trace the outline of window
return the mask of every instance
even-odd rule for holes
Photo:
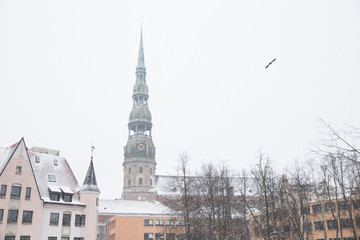
[[[51,213],[50,216],[50,225],[58,225],[59,219],[59,213]]]
[[[351,219],[341,219],[340,222],[341,227],[344,228],[352,228],[352,223]]]
[[[20,236],[20,240],[30,240],[30,236]]]
[[[185,226],[185,221],[183,220],[177,220],[176,225],[177,226]]]
[[[150,179],[150,186],[152,186],[152,179]]]
[[[337,220],[328,220],[327,223],[329,231],[330,230],[338,229],[337,228]]]
[[[56,182],[56,176],[54,175],[49,174],[48,177],[48,181],[51,182]]]
[[[167,233],[166,236],[166,240],[175,240],[175,234],[173,233]]]
[[[11,190],[11,194],[10,198],[13,199],[20,199],[21,187],[19,186],[12,186]]]
[[[31,192],[31,188],[30,187],[26,187],[26,193],[25,198],[26,200],[30,200]]]
[[[153,220],[151,219],[145,219],[144,222],[144,226],[153,226]]]
[[[139,173],[143,173],[143,168],[141,166],[139,169]]]
[[[5,239],[3,240],[15,240],[15,236],[5,236]]]
[[[320,231],[324,230],[324,222],[320,221],[316,221],[315,224],[315,231]]]
[[[152,168],[150,168],[150,174],[152,174]]]
[[[175,225],[175,221],[173,220],[166,220],[166,226],[174,226]]]
[[[58,166],[58,160],[56,159],[54,159],[54,166]]]
[[[75,215],[75,226],[85,226],[85,216],[87,215],[77,215],[79,214]]]
[[[33,211],[23,211],[23,215],[22,222],[24,224],[32,223]]]
[[[61,240],[69,240],[69,237],[61,237]]]
[[[0,223],[2,223],[3,219],[3,217],[4,209],[0,209]]]
[[[131,179],[128,179],[128,184],[130,187],[131,183]]]
[[[63,218],[62,223],[63,226],[70,226],[71,220],[71,214],[63,214]]]
[[[360,209],[360,200],[355,200],[351,201],[353,202],[353,208],[356,209]]]
[[[131,168],[129,168],[128,171],[129,174],[131,174]]]
[[[289,234],[291,230],[290,225],[286,225],[282,227],[284,228],[283,229],[284,233]]]
[[[17,222],[18,214],[18,210],[9,210],[8,212],[7,223],[15,223]]]
[[[164,234],[162,233],[156,233],[155,236],[155,240],[164,240]]]
[[[356,217],[355,219],[355,223],[358,229],[359,227],[360,229],[360,217]],[[1,217],[1,216],[0,215],[0,217]]]
[[[144,240],[153,240],[153,233],[144,233]]]
[[[304,231],[307,232],[312,232],[313,228],[312,230],[312,223],[310,222],[305,222],[304,225]]]
[[[164,226],[164,220],[160,219],[156,219],[155,222],[155,226]]]
[[[37,156],[35,156],[35,161],[36,163],[40,163],[40,158]]]
[[[72,202],[72,195],[70,194],[63,194],[63,198],[64,202]]]
[[[48,240],[57,240],[57,237],[48,237]]]
[[[142,178],[139,178],[139,185],[142,185]]]
[[[302,208],[302,212],[301,210],[302,214],[306,215],[309,214],[310,214],[310,207],[309,206],[305,206]]]
[[[312,208],[314,214],[319,213],[323,212],[322,211],[322,207],[321,204],[315,204],[317,205],[313,205]]]
[[[82,237],[74,237],[74,240],[84,240],[84,238]]]
[[[179,233],[181,234],[176,234],[177,240],[185,240],[185,234]]]
[[[16,174],[19,175],[22,173],[22,167],[21,166],[17,166],[16,169]]]
[[[7,185],[1,185],[0,193],[0,197],[3,198],[5,198],[6,195]]]
[[[328,202],[330,203],[326,203],[325,206],[325,211],[328,212],[336,211],[335,204],[334,202]]]
[[[338,203],[338,207],[339,211],[344,211],[349,209],[350,207],[348,202],[342,201]]]
[[[59,201],[60,199],[60,193],[54,192],[50,192],[50,200],[55,201]]]

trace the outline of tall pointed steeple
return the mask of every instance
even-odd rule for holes
[[[143,39],[142,30],[141,28],[138,62],[136,69],[136,81],[133,90],[133,107],[130,113],[128,126],[129,134],[127,143],[124,149],[124,160],[123,164],[124,170],[124,179],[123,198],[131,200],[154,200],[156,197],[156,193],[153,186],[155,182],[155,169],[156,165],[155,156],[155,147],[152,138],[152,118],[151,113],[148,107],[148,87],[146,83],[146,70],[144,58]]]
[[[81,188],[80,192],[87,191],[96,192],[100,193],[100,189],[98,188],[97,183],[95,172],[93,164],[93,150],[95,149],[92,145],[91,159],[90,163],[86,176],[84,180],[83,186]]]
[[[142,26],[141,28],[140,41],[138,57],[138,62],[136,70],[139,71],[146,71],[144,56],[143,41],[142,30]]]

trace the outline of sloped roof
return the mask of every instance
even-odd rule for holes
[[[155,201],[145,201],[125,200],[121,199],[111,200],[105,200],[99,199],[99,214],[104,214],[122,216],[142,216],[140,217],[149,216],[168,216],[171,214],[171,210],[167,207],[159,202]]]
[[[98,188],[96,178],[95,172],[93,164],[93,162],[91,159],[90,163],[85,179],[80,191],[89,191],[96,192],[100,193],[100,189]]]

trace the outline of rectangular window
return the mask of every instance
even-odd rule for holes
[[[81,227],[79,226],[85,226],[85,216],[87,215],[77,215],[79,214],[75,215],[75,226]]]
[[[181,234],[176,234],[177,240],[185,240],[185,234],[179,233]]]
[[[50,200],[55,201],[59,201],[60,199],[60,193],[54,192],[50,192]]]
[[[57,240],[57,237],[48,237],[48,240]]]
[[[145,219],[144,222],[144,226],[153,226],[153,220],[151,219]]]
[[[22,167],[21,166],[17,166],[16,169],[16,174],[19,175],[22,173]]]
[[[357,228],[360,228],[360,217],[356,217],[355,219],[355,223]]]
[[[328,230],[333,230],[337,229],[337,220],[328,220],[327,222]]]
[[[63,218],[62,225],[65,226],[70,226],[71,220],[71,214],[63,214]]]
[[[156,233],[155,236],[155,240],[164,240],[164,234],[162,233]]]
[[[331,211],[335,212],[336,211],[335,204],[334,202],[328,202],[330,203],[326,203],[325,206],[325,211],[328,212],[333,212]]]
[[[350,207],[348,202],[342,201],[338,203],[338,207],[339,211],[344,211],[349,209]]]
[[[312,232],[313,228],[312,230],[312,223],[310,222],[305,222],[304,225],[304,232]]]
[[[183,220],[177,220],[176,225],[177,226],[185,226],[185,221]]]
[[[351,201],[353,202],[353,208],[356,209],[360,209],[360,200],[355,200]]]
[[[1,185],[0,193],[0,197],[3,198],[5,198],[6,194],[7,185]]]
[[[315,204],[317,205],[312,205],[312,209],[314,214],[321,213],[322,212],[322,208],[321,204]]]
[[[144,233],[144,240],[153,240],[154,238],[153,237],[153,233]]]
[[[20,199],[21,189],[21,187],[19,186],[12,186],[11,190],[11,194],[10,198],[13,199]]]
[[[30,240],[30,236],[20,236],[20,240]]]
[[[26,193],[25,198],[26,200],[30,200],[31,194],[31,188],[30,187],[26,187]]]
[[[27,224],[32,223],[33,213],[33,211],[23,211],[23,215],[22,222],[23,224]]]
[[[61,237],[61,240],[69,240],[69,237]]]
[[[164,226],[164,220],[160,219],[156,219],[155,222],[155,226]]]
[[[84,240],[84,238],[82,237],[74,237],[74,240]]]
[[[48,177],[48,181],[51,182],[56,182],[56,176],[54,175],[49,174]]]
[[[54,165],[57,166],[58,166],[58,160],[56,159],[54,159]]]
[[[175,221],[173,220],[166,220],[166,226],[174,226],[175,225]]]
[[[284,225],[283,228],[284,233],[289,234],[291,230],[290,229],[290,225]]]
[[[301,210],[302,214],[306,215],[309,214],[310,214],[310,207],[309,206],[305,206],[302,208],[302,212]]]
[[[63,194],[63,198],[64,202],[71,202],[72,200],[72,195],[70,194]]]
[[[175,234],[173,233],[167,233],[166,236],[166,240],[175,240]]]
[[[5,239],[3,240],[15,240],[15,236],[5,236]]]
[[[50,225],[58,225],[59,219],[59,213],[51,213],[50,216]]]
[[[313,224],[315,224],[315,231],[323,231],[324,229],[324,222],[320,221],[317,221]]]
[[[352,228],[352,223],[351,219],[341,219],[340,222],[342,228]]]
[[[35,156],[35,161],[36,163],[40,163],[40,158],[37,156]]]
[[[8,212],[7,223],[16,223],[18,218],[18,210],[9,210]]]
[[[3,217],[4,209],[0,209],[0,223],[2,223],[3,219]]]

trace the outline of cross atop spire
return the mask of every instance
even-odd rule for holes
[[[138,60],[138,64],[136,70],[137,71],[142,71],[140,70],[144,71],[146,70],[144,58],[143,42],[142,29],[142,25],[141,27],[140,44],[139,49]]]

